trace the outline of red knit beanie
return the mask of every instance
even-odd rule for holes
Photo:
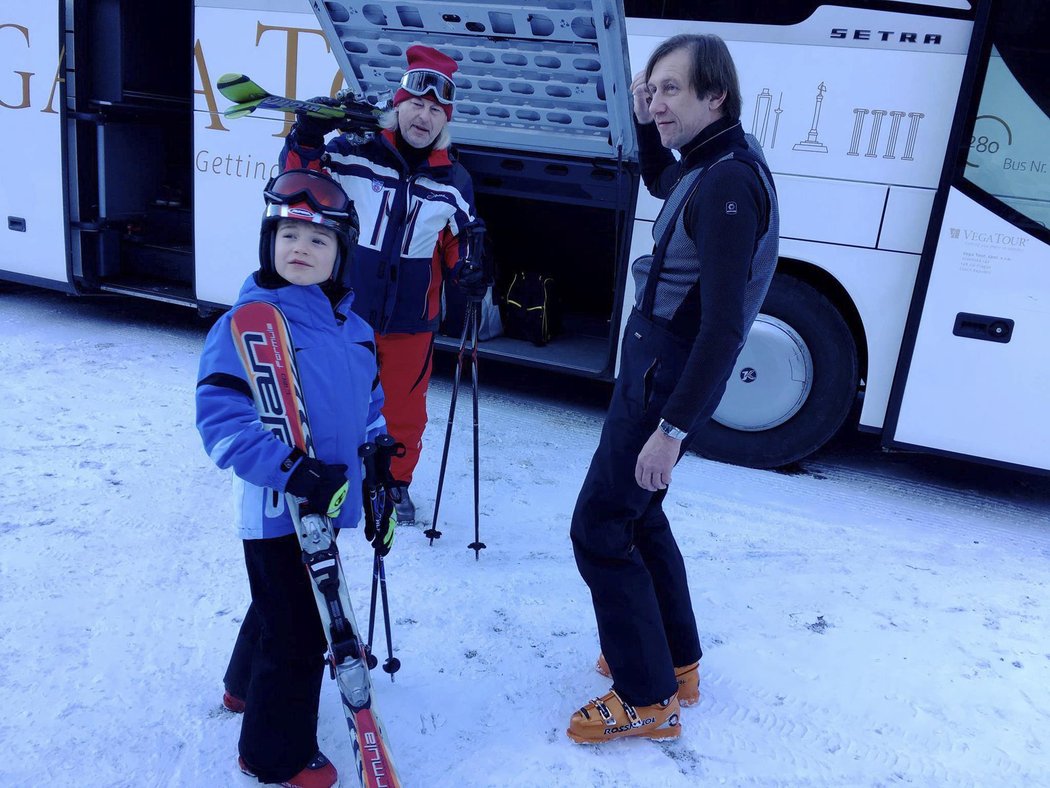
[[[433,48],[421,45],[412,45],[407,51],[408,71],[419,69],[431,70],[443,74],[451,80],[458,67],[455,60]],[[400,86],[394,96],[393,103],[395,107],[405,100],[415,96]],[[447,117],[450,121],[454,110],[451,104],[447,105],[437,102],[435,97],[426,94],[422,97],[433,101],[443,108]]]

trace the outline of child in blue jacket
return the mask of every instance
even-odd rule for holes
[[[233,468],[236,518],[243,545],[252,601],[242,624],[225,679],[224,706],[244,713],[239,746],[239,768],[262,781],[306,788],[327,788],[337,781],[336,769],[317,748],[316,728],[326,640],[284,493],[304,498],[313,512],[328,512],[336,529],[356,527],[362,510],[362,471],[357,447],[384,431],[382,390],[378,382],[373,329],[352,311],[353,294],[347,283],[358,227],[353,205],[338,183],[316,171],[288,170],[269,181],[260,242],[260,269],[247,278],[233,307],[210,329],[202,355],[196,392],[197,426],[210,457],[221,469]],[[233,340],[230,322],[240,306],[257,300],[278,305],[288,321],[316,455],[312,458],[280,441],[259,419],[246,372]]]

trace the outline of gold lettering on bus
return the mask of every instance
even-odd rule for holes
[[[343,75],[341,71],[337,71],[332,82],[329,94],[330,96],[335,97],[345,84]]]
[[[51,87],[47,103],[45,107],[41,112],[51,114],[58,114],[56,109],[52,106],[57,90],[59,84],[66,82],[62,73],[62,67],[64,56],[64,44],[60,50],[54,78]]]
[[[206,64],[202,46],[198,38],[194,46],[194,58],[203,90],[194,89],[193,93],[203,95],[212,121],[206,129],[228,131],[221,123],[220,114]]]
[[[22,96],[20,104],[10,104],[0,99],[0,106],[10,109],[17,109],[28,108],[30,105],[30,79],[36,72],[13,71],[21,77]],[[12,28],[21,32],[28,48],[30,46],[29,29],[23,26],[11,23],[0,24],[0,30],[7,28]]]
[[[282,31],[287,33],[286,48],[286,74],[284,95],[290,98],[296,98],[297,69],[298,61],[299,37],[301,33],[320,36],[325,43],[326,52],[330,52],[330,46],[322,31],[318,29],[298,28],[282,26],[275,26],[265,25],[260,21],[257,25],[256,47],[258,46],[263,34],[270,31]],[[288,133],[294,120],[294,115],[286,112],[284,126],[274,137],[285,137]]]

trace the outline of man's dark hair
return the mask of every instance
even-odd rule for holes
[[[735,121],[739,120],[742,105],[740,88],[735,65],[725,43],[719,36],[711,34],[681,34],[672,37],[661,43],[651,55],[646,66],[645,77],[648,83],[655,66],[659,61],[676,50],[685,49],[690,52],[692,63],[690,78],[693,90],[700,99],[726,94],[721,108],[725,116]]]

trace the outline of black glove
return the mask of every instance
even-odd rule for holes
[[[332,518],[337,517],[348,491],[348,481],[346,477],[347,464],[334,464],[330,465],[313,458],[304,456],[289,476],[286,486],[286,491],[297,497],[307,499],[307,513],[324,514]]]
[[[339,128],[345,119],[340,118],[327,118],[314,116],[306,112],[296,112],[296,120],[292,130],[298,143],[304,147],[315,148],[324,146],[324,137],[329,133]],[[309,101],[327,106],[336,107],[340,106],[340,101],[334,98],[323,96],[308,99]]]
[[[371,518],[366,517],[364,535],[379,556],[384,557],[390,552],[394,541],[395,531],[397,523],[393,497],[387,494],[380,488],[377,493],[377,508],[379,512],[379,523],[375,524]]]
[[[481,266],[468,263],[463,263],[456,281],[466,297],[473,300],[479,300],[483,299],[490,285],[488,278]]]
[[[491,274],[486,263],[491,258],[487,244],[486,226],[480,218],[462,226],[461,235],[461,247],[464,251],[463,259],[458,264],[455,281],[467,298],[474,301],[482,300],[492,282]]]
[[[364,460],[365,476],[363,483],[366,512],[365,536],[380,557],[387,555],[393,544],[397,522],[395,504],[400,503],[402,487],[397,486],[390,471],[392,457],[404,457],[405,446],[397,442],[388,434],[379,434],[372,443],[366,443],[359,448],[359,454]],[[369,499],[372,489],[375,495],[374,505]]]

